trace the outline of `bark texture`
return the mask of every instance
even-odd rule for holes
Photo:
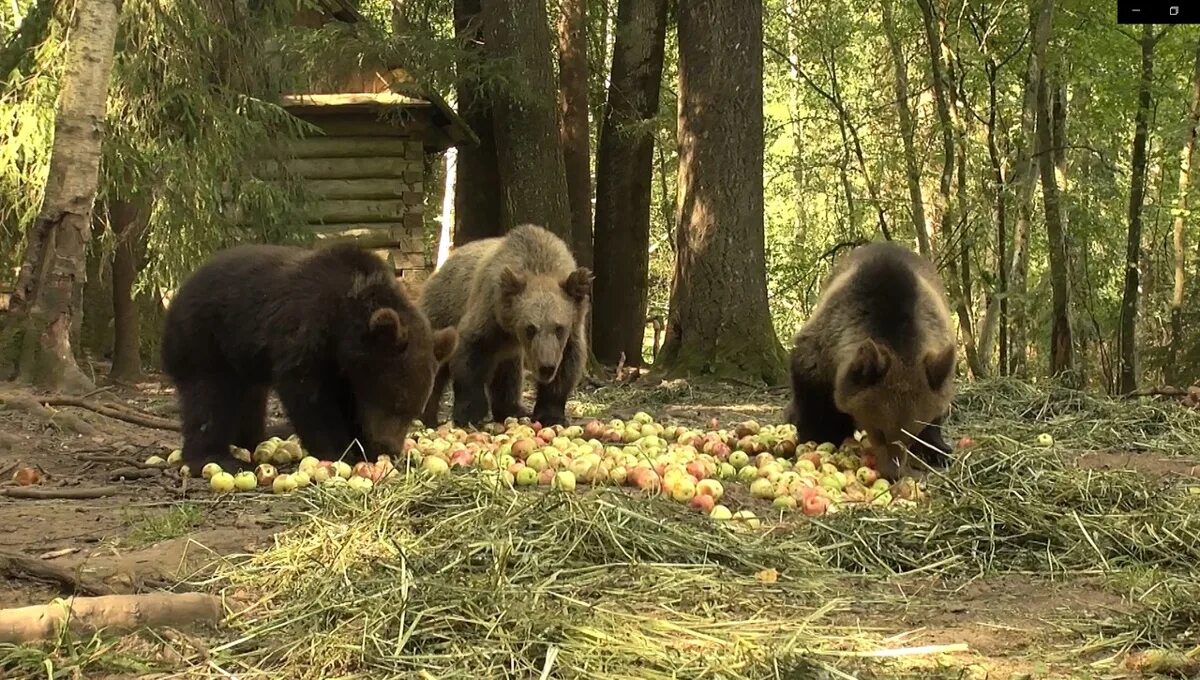
[[[1146,183],[1148,125],[1152,104],[1154,52],[1157,41],[1152,25],[1146,23],[1140,40],[1141,64],[1131,157],[1131,185],[1128,212],[1128,225],[1124,285],[1120,316],[1118,389],[1119,393],[1129,393],[1137,388],[1136,324],[1139,300],[1142,217]]]
[[[784,379],[784,353],[772,325],[767,302],[763,216],[763,109],[762,0],[689,0],[678,7],[679,71],[679,156],[676,267],[667,335],[660,359],[668,375],[709,375],[777,383]]]
[[[641,366],[647,300],[651,188],[653,177],[654,138],[650,123],[658,113],[668,5],[667,0],[620,0],[609,89],[598,146],[595,234],[595,273],[592,344],[597,359],[606,364],[615,364],[623,353],[628,366]]]
[[[1059,150],[1065,145],[1065,110],[1058,97],[1055,86],[1043,69],[1039,87],[1037,119],[1038,159],[1047,232],[1052,300],[1049,368],[1050,374],[1072,382],[1074,365],[1073,333],[1070,306],[1070,286],[1065,216],[1059,175],[1062,171],[1056,161],[1060,156]]]
[[[588,90],[588,0],[562,0],[558,27],[559,101],[561,120],[561,135],[571,221],[571,243],[573,252],[580,265],[592,267],[593,261],[591,161]]]
[[[545,227],[570,243],[572,234],[562,145],[560,137],[550,32],[545,4],[520,0],[482,0],[481,5],[486,49],[496,63],[505,65],[510,71],[507,86],[493,95],[493,119],[502,199],[508,221],[505,230],[517,224],[532,223]]]
[[[122,382],[134,382],[142,378],[140,311],[135,301],[133,290],[136,280],[146,263],[146,246],[145,237],[149,221],[149,203],[139,200],[115,202],[110,208],[110,222],[115,241],[112,270],[113,349],[110,379]]]
[[[1008,325],[1010,373],[1020,375],[1025,372],[1027,354],[1026,317],[1024,299],[1027,281],[1028,259],[1028,239],[1033,207],[1033,194],[1037,178],[1034,151],[1036,144],[1036,119],[1038,87],[1052,27],[1054,0],[1037,0],[1031,16],[1031,45],[1028,57],[1014,171],[1012,181],[1016,191],[1017,218],[1014,227],[1009,255],[1006,293],[1009,301]]]
[[[477,79],[465,74],[457,86],[458,113],[479,138],[479,145],[471,147],[466,145],[456,150],[455,176],[453,245],[458,246],[471,241],[504,234],[504,225],[510,223],[501,196],[501,187],[495,140],[493,108],[489,93]],[[480,12],[480,0],[454,0],[454,18],[456,37],[459,43],[478,57],[482,57],[483,41]]]
[[[921,189],[921,171],[915,148],[915,125],[909,100],[907,69],[902,47],[896,28],[891,0],[883,0],[882,4],[884,32],[891,51],[895,77],[897,111],[903,145],[907,184],[910,197],[910,212],[920,254],[932,258],[932,249]]]
[[[956,89],[952,63],[945,53],[941,23],[930,0],[918,0],[925,30],[936,113],[938,119],[942,153],[942,166],[939,178],[939,190],[930,213],[930,230],[940,231],[944,247],[951,250],[956,238],[954,231],[959,220],[961,193],[954,194],[954,179],[958,168],[958,192],[966,190],[965,144],[954,94]],[[969,278],[966,268],[969,264],[969,252],[960,248],[959,259],[949,254],[941,260],[946,263],[947,274],[945,278],[948,292],[957,315],[969,369],[976,378],[986,375],[987,371],[981,362],[977,351],[967,294]]]
[[[91,388],[91,381],[80,371],[72,349],[71,331],[80,309],[82,284],[85,274],[85,254],[92,227],[91,215],[98,185],[103,120],[112,65],[119,10],[115,0],[83,0],[77,5],[55,124],[55,135],[43,205],[28,234],[26,248],[7,317],[0,332],[0,374],[16,371],[18,379],[48,389],[78,390]]]
[[[1198,43],[1194,65],[1188,125],[1179,160],[1179,173],[1173,219],[1174,282],[1170,318],[1171,333],[1166,371],[1166,382],[1173,385],[1179,383],[1178,357],[1183,339],[1182,310],[1185,285],[1186,251],[1184,228],[1189,211],[1188,198],[1198,126],[1200,122],[1200,43]]]

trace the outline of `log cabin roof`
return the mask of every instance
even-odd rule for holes
[[[445,136],[451,146],[463,144],[473,146],[479,143],[478,137],[443,97],[415,83],[401,67],[376,71],[370,79],[371,85],[363,91],[324,93],[293,93],[282,95],[281,105],[294,115],[325,115],[343,113],[382,113],[394,108],[429,109],[433,123]],[[357,9],[351,0],[315,0],[326,19],[317,21],[317,26],[330,18],[350,25],[368,21]]]

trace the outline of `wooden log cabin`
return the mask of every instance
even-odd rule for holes
[[[399,277],[419,283],[432,271],[433,260],[425,254],[426,192],[431,190],[427,171],[432,161],[451,146],[478,143],[476,136],[447,103],[436,95],[421,94],[401,68],[364,68],[334,86],[284,95],[281,104],[292,114],[321,129],[324,134],[295,141],[289,169],[302,179],[311,199],[308,222],[320,240],[352,240],[373,249],[391,261]],[[296,20],[301,26],[318,27],[332,20],[353,24],[365,19],[345,0],[319,0],[320,9],[305,9]]]

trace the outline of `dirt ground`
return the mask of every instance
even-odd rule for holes
[[[201,483],[186,491],[175,474],[156,472],[130,480],[114,473],[180,446],[177,432],[138,426],[73,406],[44,410],[11,400],[0,411],[0,494],[13,487],[13,471],[29,465],[40,469],[47,489],[117,487],[113,496],[85,499],[0,498],[0,608],[47,602],[65,592],[56,584],[12,564],[6,556],[34,557],[122,593],[168,587],[191,576],[217,556],[249,551],[270,541],[273,531],[289,522],[286,499],[254,501],[214,498]],[[830,615],[840,625],[891,635],[896,647],[966,643],[970,650],[965,659],[987,677],[1093,677],[1055,659],[1084,642],[1071,622],[1101,620],[1132,606],[1094,577],[1077,577],[1052,580],[1009,574],[951,584],[917,574],[886,580],[848,579],[850,602]],[[740,396],[736,404],[697,404],[682,394],[672,407],[647,408],[663,419],[700,425],[717,416],[725,422],[749,418],[778,422],[786,394],[762,391]],[[154,380],[136,386],[111,388],[89,398],[100,403],[117,400],[144,412],[174,419],[173,395]],[[1200,474],[1200,460],[1168,460],[1106,452],[1080,456],[1081,466],[1098,468],[1133,467],[1151,474]],[[592,390],[583,400],[609,407],[599,416],[630,415],[631,389],[610,386]],[[902,596],[904,608],[871,606],[872,593],[885,593],[888,603]],[[0,384],[0,396],[18,393],[14,387]]]

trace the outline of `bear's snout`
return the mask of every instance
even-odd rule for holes
[[[537,372],[537,376],[540,382],[544,383],[548,383],[555,377],[557,366],[553,365],[543,365],[538,368]]]

